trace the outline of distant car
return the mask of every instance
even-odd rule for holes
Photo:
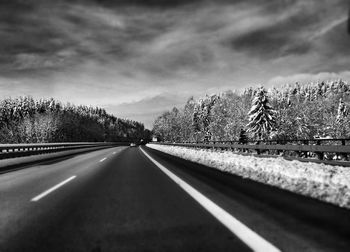
[[[134,143],[130,143],[130,147],[135,147],[138,146]]]

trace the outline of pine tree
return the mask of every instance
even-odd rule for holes
[[[252,106],[248,114],[249,116],[249,122],[247,125],[248,131],[252,133],[260,138],[264,137],[264,138],[268,137],[272,130],[274,130],[276,124],[275,111],[269,104],[266,90],[262,87],[258,89],[252,102]]]

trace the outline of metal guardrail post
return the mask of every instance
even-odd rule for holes
[[[260,149],[256,149],[258,155],[260,155],[261,154]],[[260,145],[260,141],[257,141],[256,145]]]
[[[281,152],[283,152],[283,150],[276,150],[277,155],[280,155]],[[279,141],[278,139],[276,142],[277,145],[280,145],[281,143],[280,139]]]
[[[324,152],[315,152],[316,155],[319,160],[323,160],[324,158]],[[317,140],[316,143],[316,145],[321,145],[321,141],[319,140]]]
[[[337,157],[340,156],[341,160],[349,161],[348,160],[348,154],[342,153],[336,153]],[[344,146],[345,146],[345,141],[343,138],[341,141],[341,145]]]
[[[308,152],[306,151],[304,151],[303,154],[305,158],[308,157]],[[304,140],[303,143],[305,145],[309,145],[309,141],[308,140]]]

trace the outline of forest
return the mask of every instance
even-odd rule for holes
[[[142,139],[150,138],[150,131],[144,128],[144,124],[131,120],[121,119],[109,114],[102,108],[81,105],[77,106],[69,103],[64,104],[52,98],[36,100],[28,96],[15,98],[7,98],[0,101],[0,143],[38,143],[61,142],[99,142],[134,141]]]
[[[311,83],[303,83],[288,84],[278,87],[267,89],[263,87],[247,88],[243,92],[229,91],[213,95],[208,95],[196,101],[192,96],[181,109],[175,107],[171,110],[165,112],[156,118],[153,129],[154,134],[162,141],[178,142],[239,140],[242,136],[242,132],[247,139],[256,140],[309,139],[321,137],[332,138],[350,138],[350,117],[349,113],[350,99],[350,85],[342,80]]]

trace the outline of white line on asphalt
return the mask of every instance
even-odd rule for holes
[[[71,177],[65,180],[51,188],[42,193],[35,197],[30,200],[33,202],[39,201],[42,198],[49,194],[70,181],[76,178],[76,176],[71,176]]]
[[[116,154],[116,152],[111,153],[114,154]]]
[[[225,226],[235,235],[254,251],[259,252],[280,252],[280,250],[253,231],[227,212],[198,191],[197,190],[170,171],[165,167],[154,159],[141,148],[141,150],[153,163],[176,183],[192,197],[210,213],[219,221]]]
[[[102,159],[98,162],[102,162],[106,160],[108,158],[106,158],[106,157]]]

